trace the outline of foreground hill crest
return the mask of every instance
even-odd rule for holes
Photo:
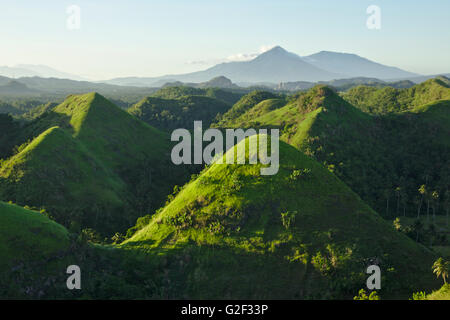
[[[316,162],[289,145],[280,141],[280,171],[274,176],[259,176],[259,165],[239,165],[213,164],[202,172],[195,180],[184,186],[177,196],[148,220],[148,224],[140,226],[135,234],[123,244],[123,248],[140,248],[146,250],[186,250],[195,262],[192,272],[200,272],[203,276],[195,286],[208,287],[207,282],[214,280],[214,290],[208,292],[209,297],[217,297],[221,295],[239,297],[239,293],[229,293],[230,288],[245,287],[241,279],[253,284],[253,298],[318,296],[326,292],[330,295],[350,293],[365,284],[365,265],[376,257],[384,271],[386,289],[395,284],[406,289],[410,281],[416,281],[412,275],[428,266],[433,257],[431,253],[402,234],[398,233],[335,176]],[[240,265],[235,262],[236,253],[245,264]],[[227,152],[239,152],[239,144]],[[203,263],[202,255],[208,256],[207,262]],[[394,268],[397,272],[390,274],[389,268]],[[252,150],[245,157],[253,157]],[[248,143],[249,137],[239,143]],[[408,257],[414,257],[414,264]]]

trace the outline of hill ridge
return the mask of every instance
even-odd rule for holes
[[[402,234],[397,232],[333,174],[316,162],[286,143],[280,142],[280,172],[273,176],[259,176],[260,165],[230,165],[214,163],[200,174],[198,178],[185,185],[175,198],[153,216],[148,223],[122,244],[123,248],[141,248],[145,250],[188,252],[194,264],[187,272],[201,272],[204,280],[196,280],[196,288],[208,287],[208,296],[217,297],[223,294],[238,298],[252,292],[252,298],[296,297],[333,295],[340,291],[341,297],[364,285],[364,265],[369,261],[379,259],[384,275],[390,280],[385,280],[386,293],[395,282],[396,290],[407,290],[409,281],[417,280],[413,275],[425,275],[434,256],[431,252]],[[421,266],[414,265],[407,261],[411,256],[420,257]],[[201,263],[200,255],[209,255],[209,262]],[[203,282],[215,278],[214,289]],[[204,291],[194,293],[188,289],[188,293],[200,298]],[[387,271],[391,267],[398,271],[395,276]],[[239,144],[227,152],[239,151]],[[314,279],[314,285],[310,282],[305,279]],[[278,270],[269,275],[268,270]],[[239,264],[233,262],[239,256]],[[248,143],[249,137],[240,144]],[[252,151],[245,158],[252,157]],[[426,281],[433,281],[430,275]],[[292,282],[293,277],[299,280]]]

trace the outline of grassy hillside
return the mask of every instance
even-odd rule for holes
[[[76,229],[90,227],[99,231],[103,234],[113,234],[118,231],[124,231],[140,216],[152,211],[159,206],[175,184],[182,183],[187,175],[186,168],[171,166],[170,153],[171,146],[168,135],[148,125],[125,112],[97,93],[70,96],[62,103],[21,130],[21,141],[27,142],[18,149],[18,153],[5,162],[0,171],[0,195],[3,200],[13,200],[19,204],[46,208],[58,222]]]
[[[136,255],[125,255],[121,252],[110,247],[89,244],[82,236],[75,237],[62,226],[51,220],[41,213],[19,207],[15,205],[0,202],[0,299],[86,299],[93,298],[102,299],[151,297],[157,298],[156,288],[146,288],[145,281],[152,281],[159,286],[160,276],[151,264],[152,259],[139,260]],[[68,290],[66,286],[67,277],[66,270],[68,266],[74,264],[80,266],[82,273],[82,290]],[[143,277],[135,276],[135,270]]]
[[[334,130],[345,131],[349,126],[354,125],[362,127],[369,117],[360,112],[342,99],[330,88],[326,86],[319,85],[304,93],[298,94],[291,98],[285,106],[279,107],[272,111],[263,113],[258,117],[253,117],[253,120],[248,122],[249,127],[253,125],[259,127],[264,126],[282,129],[282,139],[300,149],[304,147],[307,138],[316,132],[324,133],[331,128]],[[319,128],[314,127],[315,132],[311,132],[313,124],[322,126]],[[248,114],[252,113],[253,109],[250,110]]]
[[[124,183],[109,170],[81,143],[59,127],[54,127],[45,131],[25,147],[23,151],[12,157],[2,166],[0,173],[0,188],[2,198],[23,204],[28,204],[40,208],[44,208],[53,215],[56,220],[68,226],[75,222],[81,226],[97,228],[103,231],[108,230],[100,226],[125,226],[133,221],[127,212],[132,211],[128,202],[129,197]]]
[[[427,295],[426,300],[450,300],[450,284],[445,284],[447,285],[442,286],[442,288],[438,290],[431,293],[432,294]]]
[[[219,125],[214,124],[213,126],[221,126],[225,127],[230,126],[242,128],[252,126],[254,123],[255,119],[273,110],[280,108],[286,104],[286,99],[282,98],[270,98],[260,102],[253,106],[244,113],[237,112],[236,116],[226,115],[231,117],[227,120],[222,121]],[[256,122],[255,125],[259,125]]]
[[[46,217],[40,213],[22,208],[15,205],[0,202],[0,270],[19,264],[22,262],[36,260],[56,254],[59,251],[68,249],[69,244],[69,234],[66,229]]]
[[[220,100],[228,105],[232,105],[238,101],[244,93],[240,90],[234,90],[228,89],[228,90],[217,88],[195,88],[187,86],[171,86],[160,89],[151,96],[164,99],[175,99],[180,98],[184,96],[204,96]]]
[[[216,126],[222,127],[226,127],[233,123],[238,118],[250,109],[259,103],[267,99],[272,99],[279,98],[278,96],[272,93],[264,91],[256,90],[243,96],[240,100],[235,103],[231,109],[222,116],[218,125]]]
[[[150,222],[122,245],[124,249],[133,250],[138,248],[147,252],[159,252],[168,256],[168,273],[174,275],[189,298],[323,298],[350,297],[365,285],[365,266],[378,262],[383,270],[383,294],[388,296],[394,292],[410,293],[411,289],[434,284],[429,268],[434,258],[432,253],[395,230],[370,208],[342,182],[320,165],[291,146],[281,142],[280,147],[281,170],[275,176],[259,176],[260,165],[228,165],[214,164],[202,172],[198,178],[186,185],[174,199],[151,218]],[[235,147],[227,152],[234,152]]]

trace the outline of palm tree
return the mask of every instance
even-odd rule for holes
[[[442,257],[437,260],[434,263],[432,267],[433,271],[436,275],[438,277],[442,276],[443,280],[444,280],[444,284],[446,284],[446,278],[448,277],[450,270],[450,262],[448,261],[444,261],[444,259]]]

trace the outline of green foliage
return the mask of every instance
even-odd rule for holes
[[[31,110],[43,104],[43,101],[28,97],[0,97],[4,101],[0,101],[0,114],[4,113],[9,114],[14,116],[18,116]]]
[[[12,150],[14,146],[14,138],[18,133],[20,126],[15,122],[14,122],[11,116],[4,114],[0,114],[0,159],[4,159],[12,154]]]
[[[304,168],[302,169],[294,169],[289,177],[289,180],[292,181],[298,181],[298,180],[307,178],[311,176],[311,170],[308,168]]]
[[[238,101],[242,97],[242,92],[234,90],[215,88],[196,88],[188,86],[167,86],[155,92],[152,96],[158,98],[167,99],[171,100],[189,96],[201,96],[208,97],[213,99],[222,101],[228,105],[232,105]]]
[[[362,289],[358,292],[358,296],[356,296],[352,299],[357,300],[380,300],[380,298],[377,293],[376,291],[372,291],[368,296],[366,292],[364,289]]]
[[[135,116],[141,120],[159,129],[172,132],[176,128],[185,128],[192,131],[194,121],[202,121],[203,126],[208,127],[217,116],[227,111],[230,107],[230,105],[218,99],[205,96],[193,95],[187,95],[179,96],[175,95],[175,98],[168,99],[159,97],[164,95],[160,94],[153,97],[149,97],[145,98],[129,109],[129,113]]]
[[[446,280],[450,273],[450,261],[446,261],[441,257],[435,261],[432,267],[433,272],[436,276],[437,277],[442,277],[445,285],[447,283]]]
[[[450,300],[450,284],[445,284],[438,290],[436,290],[429,294],[427,294],[424,292],[419,292],[413,293],[412,299],[410,300]]]
[[[436,80],[398,91],[405,95],[414,94],[414,103],[437,101],[416,108],[413,104],[407,106],[410,111],[373,117],[354,107],[328,87],[321,85],[288,97],[286,105],[260,113],[257,117],[251,116],[252,108],[238,118],[225,123],[230,127],[277,128],[281,130],[281,139],[297,148],[321,163],[353,189],[372,207],[386,218],[390,218],[394,215],[414,216],[421,205],[416,202],[419,186],[426,183],[439,195],[444,194],[450,182],[450,147],[450,130],[450,100],[438,100],[446,97],[450,89]],[[441,205],[445,203],[443,197],[436,197],[429,203],[435,212],[446,209]],[[362,94],[360,99],[365,99],[366,95]],[[269,99],[259,103],[272,101]],[[240,121],[247,118],[251,120]]]
[[[293,212],[286,211],[281,213],[281,218],[283,226],[288,230],[295,222],[295,218],[297,214],[297,211],[293,211]]]
[[[413,293],[412,299],[410,300],[426,300],[426,296],[427,296],[425,292],[422,291],[420,292]]]
[[[444,284],[439,290],[435,291],[428,295],[427,296],[427,300],[450,300],[450,284]]]
[[[278,96],[272,93],[263,91],[252,91],[244,96],[238,101],[233,105],[234,106],[223,115],[220,121],[216,126],[222,127],[226,127],[230,125],[230,123],[238,118],[253,107],[264,100],[278,98]]]
[[[243,186],[243,184],[242,177],[236,172],[234,172],[227,183],[222,185],[222,191],[225,195],[230,196],[239,192]],[[205,177],[203,179],[199,181],[204,181]]]
[[[165,88],[134,106],[129,112],[165,130],[179,125],[191,128],[193,119],[220,127],[280,128],[281,133],[279,174],[272,176],[259,176],[260,165],[209,165],[184,186],[188,172],[170,165],[168,136],[121,110],[97,94],[70,96],[60,105],[34,108],[26,117],[30,122],[21,127],[9,117],[0,116],[0,163],[0,198],[31,206],[23,208],[0,202],[0,270],[0,297],[103,299],[122,298],[244,298],[248,299],[299,298],[352,298],[366,278],[364,266],[375,258],[383,269],[383,296],[403,297],[416,290],[436,288],[436,281],[429,269],[434,260],[433,273],[447,281],[448,263],[444,258],[436,260],[437,245],[445,246],[442,214],[448,207],[450,125],[448,83],[438,79],[407,89],[355,88],[340,96],[331,88],[321,85],[289,97],[258,91],[238,99],[241,94],[215,89]],[[53,284],[61,282],[61,269],[74,261],[82,261],[87,276],[81,293],[72,293]],[[448,284],[427,296],[423,291],[413,294],[414,299],[448,299]],[[379,293],[360,290],[356,300],[377,300]],[[79,235],[73,236],[63,227],[47,218],[60,222]],[[388,223],[367,205],[363,200],[392,222]],[[411,240],[433,247],[431,251]],[[122,234],[136,220],[135,226]]]
[[[90,228],[85,228],[87,229],[83,229],[80,234],[80,237],[82,241],[87,241],[95,243],[101,243],[103,239],[101,237],[99,233],[94,230]]]
[[[44,257],[56,255],[59,251],[68,249],[69,243],[69,234],[65,228],[50,220],[40,213],[19,207],[15,205],[0,202],[0,274],[6,270],[3,268],[10,268],[31,261],[42,261]]]

